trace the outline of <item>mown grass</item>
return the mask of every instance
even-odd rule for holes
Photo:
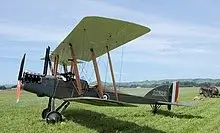
[[[22,92],[21,100],[16,104],[15,91],[0,91],[0,132],[7,132],[11,133],[16,132],[28,133],[33,132],[62,132],[69,133],[67,132],[98,133],[111,133],[128,132],[132,133],[137,132],[137,133],[156,132],[201,132],[219,132],[220,128],[219,124],[220,118],[220,98],[205,99],[204,101],[197,101],[198,106],[194,107],[185,107],[175,106],[172,111],[167,111],[165,105],[157,114],[153,114],[149,105],[139,105],[139,107],[101,107],[84,104],[76,103],[71,104],[70,107],[62,114],[67,118],[64,122],[54,125],[48,125],[43,121],[41,119],[41,110],[46,107],[47,102],[47,98],[39,98],[32,94],[26,92]],[[180,101],[192,101],[198,92],[197,88],[181,88]],[[148,89],[122,89],[122,91],[126,91],[129,93],[135,93],[140,95]]]

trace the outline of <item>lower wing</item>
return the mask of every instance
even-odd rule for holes
[[[69,101],[84,103],[93,105],[102,106],[114,106],[129,107],[138,107],[135,105],[124,102],[117,101],[113,100],[108,100],[92,97],[76,97],[74,98],[69,98],[61,99],[65,101]]]

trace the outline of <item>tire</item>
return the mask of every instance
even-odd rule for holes
[[[59,112],[55,111],[51,111],[53,112],[49,112],[46,117],[46,122],[49,124],[53,124],[58,123],[62,121],[62,116]]]
[[[48,108],[45,108],[42,112],[41,117],[42,115],[42,119],[45,119],[47,115],[50,111]]]
[[[108,93],[104,93],[103,95],[103,99],[108,100],[110,100],[110,95]]]

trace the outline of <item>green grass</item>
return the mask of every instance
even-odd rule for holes
[[[41,119],[41,110],[46,107],[47,102],[47,98],[39,98],[32,94],[23,91],[20,102],[16,104],[15,91],[0,91],[0,132],[7,132],[11,133],[16,132],[28,133],[33,132],[63,132],[68,133],[68,132],[99,133],[113,133],[128,132],[132,133],[137,132],[137,133],[156,132],[199,132],[197,133],[206,132],[219,132],[220,128],[219,124],[220,118],[220,98],[205,99],[204,101],[197,101],[198,107],[186,107],[174,106],[172,111],[167,111],[165,105],[157,114],[153,114],[149,105],[139,105],[139,107],[101,107],[77,103],[72,103],[68,109],[62,114],[67,118],[64,122],[54,125],[48,125],[43,121]],[[191,101],[197,95],[198,89],[196,88],[181,88],[180,101]],[[126,91],[129,93],[135,93],[138,95],[144,94],[142,93],[148,89],[121,89],[122,91]]]

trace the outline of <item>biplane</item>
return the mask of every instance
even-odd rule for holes
[[[50,47],[46,48],[46,53],[44,59],[44,65],[42,74],[24,71],[24,66],[26,55],[25,53],[21,61],[18,77],[17,90],[17,101],[19,100],[20,94],[20,90],[23,89],[29,92],[37,94],[38,97],[49,97],[48,105],[42,112],[42,118],[46,120],[47,123],[54,123],[62,121],[62,111],[68,107],[71,101],[104,106],[137,106],[134,104],[150,104],[155,113],[162,105],[167,105],[169,111],[171,109],[171,105],[182,105],[186,106],[186,104],[182,104],[177,101],[179,92],[178,82],[171,83],[171,86],[167,85],[163,85],[155,88],[146,94],[144,97],[127,94],[121,92],[116,89],[116,84],[111,60],[110,51],[145,34],[150,32],[149,28],[138,24],[114,19],[95,16],[89,16],[83,18],[80,22],[60,44],[55,50],[50,53]],[[101,81],[98,64],[96,58],[105,54],[107,53],[110,70],[114,89],[110,90],[104,89]],[[80,78],[77,64],[84,62],[82,61],[88,62],[92,61],[97,82],[97,85],[90,87],[87,81]],[[55,99],[63,100],[62,104],[56,107],[55,104]],[[58,72],[58,66],[62,66],[64,71],[62,72]],[[49,69],[52,74],[47,74]]]

